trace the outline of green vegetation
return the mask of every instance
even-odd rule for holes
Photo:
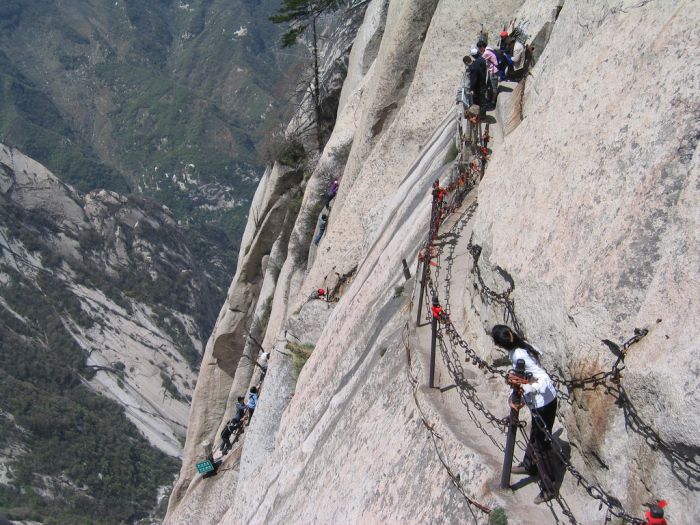
[[[508,523],[507,515],[505,509],[501,507],[495,507],[489,515],[489,525],[507,525]]]
[[[62,318],[69,318],[80,324],[90,324],[77,300],[65,286],[46,272],[39,273],[36,283],[6,266],[3,270],[12,279],[0,289],[1,297],[22,319],[0,308],[0,410],[13,414],[16,423],[24,432],[4,430],[2,436],[21,443],[31,452],[17,457],[12,464],[13,477],[9,486],[0,484],[0,515],[7,514],[11,519],[43,521],[46,525],[119,523],[144,516],[154,507],[157,488],[171,481],[177,467],[176,462],[151,447],[128,420],[115,402],[94,393],[84,386],[81,378],[90,379],[95,372],[85,364],[86,356],[67,330]],[[33,487],[43,487],[54,497],[36,492]]]
[[[307,160],[307,154],[301,140],[296,136],[291,136],[290,138],[283,140],[283,141],[277,154],[276,160],[281,164],[288,167],[297,168]]]
[[[314,120],[318,150],[322,151],[325,140],[324,136],[328,134],[326,128],[328,117],[334,120],[335,112],[331,117],[324,108],[324,103],[321,99],[320,83],[318,19],[325,13],[337,10],[343,4],[342,0],[282,0],[280,8],[270,19],[275,24],[289,24],[289,29],[282,35],[280,43],[284,49],[295,45],[300,37],[308,31],[311,35],[312,70],[313,79],[309,86],[314,110]]]
[[[37,88],[13,66],[5,54],[0,49],[0,141],[16,147],[64,177],[66,181],[85,191],[98,187],[102,187],[125,193],[130,189],[126,179],[113,169],[96,160],[97,156],[90,146],[83,143],[71,130],[49,97]]]
[[[315,346],[311,344],[300,344],[288,342],[286,348],[291,352],[294,377],[297,379],[303,367],[314,350]]]
[[[175,384],[165,371],[161,370],[160,374],[162,386],[166,392],[170,394],[174,399],[181,401],[185,401],[187,400],[186,396],[182,395]]]
[[[167,205],[186,229],[201,268],[207,268],[215,292],[211,302],[221,303],[234,268],[247,211],[262,165],[254,144],[271,128],[288,118],[287,87],[295,83],[296,74],[282,80],[275,43],[280,30],[266,18],[279,6],[279,0],[210,2],[192,3],[185,10],[168,1],[135,0],[95,6],[88,14],[80,2],[69,0],[59,6],[48,0],[4,0],[0,8],[0,26],[6,34],[0,45],[0,141],[16,147],[50,168],[53,172],[82,191],[103,187],[125,193],[135,189]],[[211,184],[227,192],[226,199],[239,205],[218,207],[199,191]],[[47,34],[44,44],[38,47],[26,35]],[[288,54],[282,67],[291,67],[296,59]]]
[[[122,193],[138,191],[169,207],[184,231],[184,240],[175,230],[138,232],[172,257],[189,252],[196,261],[197,275],[172,271],[179,266],[158,259],[152,268],[138,261],[112,276],[96,265],[104,247],[97,231],[87,229],[78,236],[84,261],[63,260],[45,240],[53,225],[38,212],[27,213],[7,205],[0,211],[6,228],[43,262],[50,272],[41,272],[36,281],[6,268],[12,283],[0,286],[0,296],[24,321],[0,306],[0,410],[10,413],[27,433],[17,430],[0,415],[0,441],[19,440],[30,453],[16,460],[11,487],[0,487],[0,515],[54,524],[134,522],[152,509],[157,487],[171,480],[175,463],[152,449],[125,418],[119,406],[91,392],[81,384],[96,372],[85,365],[85,355],[68,332],[71,326],[93,323],[72,291],[51,273],[71,269],[80,283],[100,290],[129,313],[134,299],[153,306],[158,322],[193,366],[200,359],[174,309],[195,315],[201,336],[210,329],[233,272],[248,205],[263,167],[254,145],[266,131],[287,118],[287,87],[296,84],[297,73],[281,79],[275,44],[279,31],[266,17],[279,6],[279,0],[237,0],[191,3],[187,10],[168,0],[130,0],[96,3],[86,10],[83,1],[1,0],[0,9],[0,141],[25,152],[81,191],[104,188]],[[56,499],[34,490],[43,486],[42,476],[64,480],[45,487]],[[169,395],[181,395],[167,375],[160,380]],[[283,66],[293,65],[295,58],[287,54]],[[223,191],[222,206],[212,197]],[[304,152],[290,152],[292,162]]]

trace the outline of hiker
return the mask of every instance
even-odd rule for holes
[[[525,69],[526,55],[526,49],[524,45],[514,37],[510,37],[510,53],[512,56],[512,62],[507,73],[507,77],[514,80],[519,80],[523,75]]]
[[[318,233],[315,239],[314,238],[314,243],[317,247],[318,246],[323,235],[324,234],[327,223],[328,216],[326,214],[322,214],[319,220],[318,225]]]
[[[498,81],[503,82],[506,78],[506,69],[513,66],[513,60],[505,49],[501,49],[500,47],[493,50],[494,54],[495,54],[498,61]]]
[[[225,425],[220,435],[222,442],[220,446],[220,450],[222,455],[226,455],[229,451],[233,443],[230,440],[231,436],[235,434],[241,427],[241,422],[235,418],[233,418]]]
[[[557,393],[552,380],[539,363],[542,352],[507,326],[503,325],[495,325],[491,332],[494,343],[507,351],[511,363],[515,366],[517,361],[522,359],[525,363],[525,371],[532,374],[525,384],[521,384],[522,380],[516,376],[511,384],[520,384],[524,402],[530,407],[532,418],[529,442],[522,462],[511,470],[511,474],[524,474],[535,475],[539,473],[541,491],[534,501],[535,505],[549,500],[557,496],[556,477],[551,456],[552,445],[541,425],[551,434],[557,410]],[[511,406],[519,410],[522,406]],[[508,375],[510,383],[512,373]]]
[[[479,41],[477,44],[477,48],[479,53],[486,62],[487,66],[487,94],[490,88],[491,94],[489,98],[489,102],[495,105],[497,93],[499,73],[498,68],[498,59],[494,50],[483,41]]]
[[[460,88],[458,89],[456,103],[462,103],[462,111],[463,111],[473,104],[473,97],[470,91],[470,79],[469,68],[473,62],[471,55],[465,55],[462,60],[465,67]]]
[[[256,363],[261,370],[258,382],[262,383],[267,372],[270,354],[269,352],[262,352],[262,353],[259,359]]]
[[[508,32],[504,30],[500,33],[499,48],[501,51],[508,52],[509,40],[508,38],[509,36]]]
[[[330,210],[330,203],[335,197],[337,193],[339,186],[339,182],[336,178],[330,185],[325,197],[324,206]]]
[[[486,99],[486,87],[488,71],[488,65],[484,57],[480,55],[477,47],[470,49],[470,53],[473,59],[472,69],[470,71],[470,87],[474,94],[474,104],[479,105],[483,112],[484,111]]]
[[[222,455],[226,455],[230,449],[231,446],[230,437],[241,428],[241,422],[244,416],[246,407],[243,396],[238,396],[235,415],[225,426],[221,433],[222,445],[221,443],[220,450]]]
[[[467,70],[469,83],[468,81],[469,90],[472,96],[472,104],[482,107],[484,103],[484,99],[486,79],[486,64],[483,58],[478,55],[478,50],[475,48],[471,50],[470,62]]]
[[[246,405],[248,412],[248,425],[249,425],[254,413],[258,400],[257,387],[254,386],[250,388],[248,399],[248,403]]]
[[[244,402],[244,396],[238,396],[237,399],[236,410],[234,418],[240,422],[243,418],[245,414],[246,410],[246,405]]]

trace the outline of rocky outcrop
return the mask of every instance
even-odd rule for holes
[[[439,392],[425,388],[429,341],[426,329],[413,327],[415,277],[404,283],[401,260],[414,261],[427,233],[431,181],[450,179],[456,166],[447,157],[456,129],[452,97],[461,77],[461,58],[483,24],[494,35],[506,20],[518,19],[539,48],[530,75],[511,92],[503,90],[498,115],[515,115],[504,130],[493,124],[494,150],[483,180],[469,196],[459,226],[450,268],[435,270],[439,294],[446,293],[445,273],[451,274],[450,315],[465,341],[484,359],[498,358],[487,331],[504,318],[501,305],[483,300],[477,289],[484,284],[500,292],[512,284],[515,315],[525,335],[547,351],[543,363],[562,377],[582,377],[608,370],[614,357],[601,340],[624,341],[635,328],[650,328],[649,336],[630,348],[617,399],[603,388],[573,392],[561,403],[557,435],[578,471],[615,497],[634,516],[642,516],[642,503],[663,497],[673,501],[667,512],[674,523],[691,523],[698,510],[697,378],[692,374],[693,322],[699,311],[697,218],[699,110],[698,67],[680,63],[683,50],[673,35],[684,34],[695,44],[698,15],[689,1],[651,2],[599,1],[586,3],[524,1],[481,2],[373,0],[352,51],[335,130],[309,178],[273,296],[263,346],[272,351],[269,377],[238,457],[227,460],[234,469],[198,483],[217,492],[228,485],[229,503],[206,515],[209,523],[334,523],[458,521],[488,521],[467,499],[505,508],[510,523],[542,523],[565,518],[559,505],[548,509],[531,505],[532,487],[514,492],[497,490],[502,435],[463,402],[446,365],[438,363]],[[507,388],[473,368],[460,349],[457,358],[473,395],[491,412],[505,416]],[[561,489],[565,503],[581,523],[603,523],[607,513],[566,473]],[[307,253],[327,173],[343,173],[325,237]],[[336,305],[322,308],[306,298],[335,273],[352,275]],[[195,399],[191,417],[200,438],[212,435],[222,419],[203,420],[212,409],[224,413],[221,399]],[[286,348],[292,335],[316,346],[295,384]],[[172,496],[168,523],[185,523],[196,499],[182,492]],[[190,477],[197,446],[188,442],[190,469],[181,479]],[[201,375],[196,389],[213,389],[208,375]],[[481,249],[478,262],[468,252],[469,241]]]
[[[77,300],[78,310],[65,312],[64,323],[85,353],[88,367],[95,373],[85,381],[96,391],[103,393],[123,406],[127,416],[154,446],[174,457],[181,456],[189,397],[194,387],[196,370],[210,308],[204,301],[208,287],[197,270],[171,215],[166,209],[146,200],[103,190],[81,195],[32,159],[9,147],[0,144],[0,198],[3,202],[0,230],[2,234],[2,274],[9,280],[8,272],[15,271],[34,282],[39,277],[67,286],[67,294]],[[177,296],[171,296],[159,286],[178,284]],[[4,308],[11,308],[9,302],[2,298]],[[28,293],[42,293],[37,284],[37,289]]]

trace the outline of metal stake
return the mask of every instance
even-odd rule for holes
[[[438,321],[438,317],[433,314],[432,317],[432,329],[431,342],[430,365],[430,374],[429,387],[434,388],[435,365],[436,355],[437,326]],[[433,306],[438,306],[439,304],[436,295],[433,299]]]
[[[513,407],[522,404],[520,385],[517,383],[511,383],[512,388],[511,401],[511,408],[509,418],[509,423],[505,448],[501,482],[501,488],[509,488],[515,442],[518,426],[518,416],[519,410]],[[525,361],[519,358],[516,363],[515,369],[510,371],[510,374],[514,375],[526,382],[531,375],[525,372]]]
[[[405,259],[402,259],[403,271],[405,279],[408,280],[412,277],[411,276],[409,268]]]

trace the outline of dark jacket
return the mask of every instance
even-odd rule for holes
[[[485,62],[482,57],[481,61],[483,64],[478,61],[474,61],[470,65],[468,69],[469,75],[469,89],[475,93],[478,93],[482,91],[485,85],[486,80],[485,71]]]
[[[484,57],[480,55],[479,56],[474,58],[473,64],[478,65],[481,69],[483,77],[484,84],[485,84],[487,76],[488,65]]]
[[[247,406],[243,403],[237,403],[236,406],[236,411],[234,419],[240,421],[243,417],[246,407]]]

